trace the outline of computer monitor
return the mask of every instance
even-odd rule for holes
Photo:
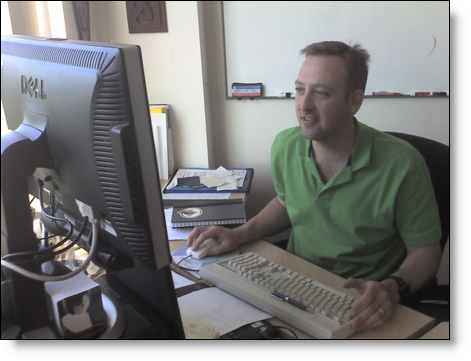
[[[171,261],[159,177],[151,128],[148,100],[140,48],[135,45],[89,42],[10,35],[1,38],[1,95],[9,131],[2,135],[1,206],[2,256],[24,252],[26,256],[20,262],[22,266],[35,272],[41,272],[41,262],[28,260],[28,254],[37,250],[40,244],[34,232],[28,196],[45,196],[44,203],[48,202],[47,212],[71,221],[76,236],[84,221],[77,205],[76,199],[92,208],[100,217],[96,258],[92,261],[106,270],[107,284],[120,300],[146,319],[152,337],[183,338],[184,334],[170,268]],[[49,321],[40,316],[45,307],[44,285],[2,267],[2,320],[5,312],[26,331],[38,328]],[[54,232],[70,228],[66,222],[50,222]],[[86,248],[90,245],[81,239],[81,244]],[[137,330],[135,336],[146,337]]]

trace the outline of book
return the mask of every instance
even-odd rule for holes
[[[186,207],[210,205],[214,205],[230,203],[245,203],[247,193],[162,193],[162,199],[165,207]],[[161,189],[164,189],[168,182],[169,181],[161,180]]]
[[[163,194],[163,200],[164,206],[181,207],[189,207],[211,205],[238,203],[244,203],[246,198],[246,193],[236,193],[230,194],[229,198],[215,198],[207,197],[206,194],[199,193],[197,194],[186,193],[185,195],[175,194]]]
[[[210,205],[190,207],[174,207],[171,220],[171,227],[175,228],[182,227],[186,227],[212,225],[227,225],[242,224],[246,222],[245,204],[240,202],[238,203],[234,203],[215,205]]]

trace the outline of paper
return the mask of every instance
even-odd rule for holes
[[[200,177],[201,182],[210,188],[216,186],[218,191],[225,190],[236,190],[242,186],[247,172],[246,170],[232,170],[230,171],[221,166],[215,170],[187,169],[179,169],[174,177],[167,187],[168,190],[176,186],[179,178],[195,177],[196,176]]]
[[[208,188],[221,186],[225,184],[225,181],[222,179],[216,176],[201,176],[200,179],[201,183],[208,187]]]
[[[175,288],[176,289],[184,287],[196,283],[184,277],[173,271],[172,270],[172,275]]]
[[[218,330],[214,326],[206,324],[200,321],[190,317],[183,314],[181,315],[186,339],[215,339],[219,338],[220,334]]]
[[[220,167],[213,171],[213,173],[217,176],[222,178],[228,176],[232,175],[233,173],[233,171],[230,171],[221,166]]]
[[[218,190],[220,191],[225,190],[236,190],[243,185],[243,178],[236,176],[227,176],[223,178],[219,178],[223,181],[223,184],[218,186]]]
[[[222,335],[232,331],[244,325],[272,317],[272,316],[229,294],[215,287],[196,291],[178,298],[179,307],[181,313],[188,316],[215,327]]]

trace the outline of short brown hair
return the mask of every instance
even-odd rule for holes
[[[370,57],[369,53],[359,44],[354,44],[353,47],[342,42],[334,41],[326,41],[310,44],[300,51],[300,55],[311,56],[319,55],[332,56],[340,56],[344,61],[347,69],[348,83],[350,89],[346,90],[352,91],[359,89],[365,92],[368,74],[368,69]]]

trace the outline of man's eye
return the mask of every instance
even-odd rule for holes
[[[296,93],[301,93],[303,90],[304,89],[300,88],[296,87],[295,90]]]

